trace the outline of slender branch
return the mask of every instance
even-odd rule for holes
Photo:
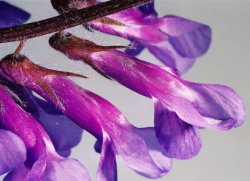
[[[69,28],[74,27],[78,25],[86,23],[95,19],[109,15],[129,8],[142,4],[152,1],[150,0],[110,0],[110,1],[102,3],[86,8],[66,13],[52,18],[31,23],[12,27],[0,29],[0,43],[16,41],[27,39],[59,31]]]

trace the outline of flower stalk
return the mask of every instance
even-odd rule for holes
[[[83,9],[70,12],[51,18],[35,22],[22,25],[14,26],[15,27],[4,28],[0,29],[0,43],[10,42],[22,40],[36,37],[63,30],[69,28],[74,27],[105,16],[127,9],[145,3],[150,2],[150,0],[128,0],[124,1],[116,0],[112,0],[107,2],[102,3]]]

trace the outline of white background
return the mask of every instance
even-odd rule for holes
[[[205,56],[199,59],[192,69],[184,77],[190,81],[224,84],[233,87],[241,95],[245,102],[247,112],[249,112],[250,102],[250,34],[250,1],[244,0],[161,0],[156,0],[156,8],[160,15],[172,14],[195,20],[210,25],[213,30],[213,40],[211,48]],[[250,181],[250,124],[247,116],[246,122],[242,127],[228,132],[219,132],[208,130],[202,130],[203,146],[199,155],[191,160],[183,161],[174,160],[173,168],[168,175],[158,180],[175,181]],[[153,106],[152,101],[141,96],[113,82],[104,79],[81,62],[72,62],[54,50],[50,48],[47,41],[49,36],[45,36],[40,38],[32,39],[28,41],[23,53],[28,56],[35,62],[47,67],[63,70],[71,71],[87,75],[90,80],[84,80],[74,79],[84,87],[97,93],[110,101],[120,109],[128,118],[131,122],[137,126],[146,126],[153,125]],[[74,149],[72,157],[78,158],[87,168],[94,180],[99,158],[99,155],[94,152],[93,145],[95,140],[92,136],[85,132],[82,142],[78,147]],[[47,18],[57,14],[52,8],[49,0],[10,0],[8,1],[21,7],[32,13],[31,21]],[[84,32],[83,28],[80,27],[69,30],[73,33],[101,44],[122,44],[126,46],[127,42],[118,38],[108,38],[104,35]],[[138,175],[118,161],[118,177],[120,181],[142,181],[149,180]],[[14,51],[16,43],[11,43],[7,44],[0,44],[0,56],[2,57]],[[140,58],[154,63],[161,64],[157,60],[146,51],[144,51]]]

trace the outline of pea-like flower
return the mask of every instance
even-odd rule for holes
[[[29,113],[38,120],[45,130],[51,139],[56,150],[56,152],[65,157],[69,156],[72,148],[76,146],[81,140],[83,130],[68,118],[59,110],[58,110],[51,104],[44,100],[33,95],[31,91],[22,86],[13,83],[1,76],[0,78],[0,82],[11,90],[14,94],[18,104]]]
[[[126,50],[126,52],[134,56],[138,54],[146,47],[154,55],[167,66],[178,69],[182,73],[186,72],[193,64],[196,58],[204,54],[209,48],[211,41],[211,30],[209,26],[202,24],[183,18],[175,16],[165,16],[158,19],[153,7],[153,3],[137,9],[129,9],[89,22],[88,26],[102,32],[126,38],[132,42],[131,47]],[[51,0],[53,7],[60,13],[66,12],[71,10],[80,9],[94,4],[95,1],[71,0]]]
[[[116,162],[115,157],[118,156],[122,162],[140,174],[152,178],[156,178],[165,175],[171,167],[171,159],[165,156],[157,140],[153,129],[149,128],[140,129],[132,126],[117,108],[107,101],[99,96],[93,93],[83,89],[67,78],[65,76],[69,75],[78,76],[78,75],[70,73],[55,71],[41,67],[31,62],[27,57],[20,55],[16,56],[10,55],[1,60],[1,72],[8,80],[26,87],[37,93],[53,105],[69,118],[81,127],[96,137],[102,144],[100,161],[97,176],[98,180],[116,180]]]
[[[162,67],[143,61],[119,51],[111,47],[97,45],[92,42],[78,38],[71,34],[67,33],[58,33],[51,37],[50,42],[51,46],[68,56],[70,58],[76,60],[81,60],[89,65],[106,77],[113,79],[132,90],[145,96],[153,99],[155,106],[155,128],[156,134],[160,143],[165,150],[167,155],[172,158],[186,159],[194,156],[200,151],[201,143],[197,127],[214,129],[219,130],[227,130],[238,126],[242,124],[244,120],[245,114],[243,102],[237,93],[230,88],[222,85],[193,83],[185,80],[178,76],[178,72],[168,67]]]
[[[0,14],[1,12],[0,19],[0,28],[12,26],[16,25],[21,24],[28,20],[30,16],[30,14],[21,9],[10,4],[6,2],[2,1],[0,1]]]
[[[85,180],[89,180],[88,174],[85,169],[78,161],[71,159],[67,159],[62,157],[57,154],[51,141],[49,137],[43,128],[30,114],[23,110],[20,106],[16,104],[8,90],[2,86],[0,86],[1,107],[0,114],[0,125],[2,129],[9,130],[4,132],[2,130],[0,134],[5,134],[0,137],[2,138],[4,137],[8,139],[3,142],[7,149],[1,152],[1,157],[6,155],[6,158],[1,158],[1,163],[9,160],[8,164],[17,163],[21,160],[23,161],[23,165],[17,165],[10,170],[11,172],[6,176],[4,180],[8,181],[25,180],[29,181],[38,180],[55,180],[62,177],[69,180],[72,179],[78,181],[85,179]],[[20,154],[20,158],[17,152],[18,151],[25,153],[23,150],[22,141],[26,147],[27,153],[27,160],[24,159],[26,155]],[[13,133],[19,137],[17,138],[12,135]],[[18,139],[21,139],[22,140],[21,144]],[[10,141],[9,143],[5,143],[7,140]],[[7,131],[14,132],[11,134]],[[14,149],[13,146],[18,146]],[[13,150],[10,150],[11,146]],[[9,153],[6,153],[9,149]],[[11,159],[10,156],[14,156]]]

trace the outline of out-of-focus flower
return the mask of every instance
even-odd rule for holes
[[[85,62],[102,74],[119,82],[130,89],[154,100],[155,108],[155,128],[158,139],[169,157],[184,159],[192,157],[197,154],[201,147],[201,143],[199,135],[197,131],[197,127],[208,128],[219,130],[227,130],[238,126],[243,123],[245,116],[244,105],[239,95],[230,88],[222,85],[204,84],[195,83],[186,81],[180,78],[175,70],[167,67],[162,67],[146,62],[140,60],[112,48],[97,45],[90,41],[84,40],[67,33],[58,33],[51,37],[50,41],[50,45],[66,55],[70,58],[76,60],[81,60]]]
[[[26,57],[20,55],[18,56],[9,55],[1,61],[1,71],[3,76],[12,81],[36,92],[49,102],[55,106],[73,121],[96,137],[102,143],[101,156],[99,167],[97,175],[98,180],[115,180],[116,176],[116,169],[115,156],[118,156],[122,162],[140,174],[152,178],[157,178],[167,173],[171,166],[171,159],[163,155],[161,148],[156,138],[155,139],[153,130],[141,133],[141,129],[133,127],[122,114],[112,104],[95,94],[83,89],[64,76],[67,75],[75,75],[67,73],[46,69],[34,64]],[[150,134],[151,138],[150,140],[146,134],[146,133]]]
[[[165,16],[159,19],[154,11],[153,4],[141,6],[141,10],[131,8],[121,12],[110,15],[106,17],[91,21],[88,25],[93,28],[106,33],[129,39],[132,43],[130,48],[125,51],[134,56],[140,53],[145,47],[161,61],[167,66],[178,69],[182,73],[188,70],[193,64],[196,58],[204,54],[209,48],[211,41],[211,30],[209,26],[179,17],[175,16]],[[78,0],[77,3],[73,0],[51,0],[54,7],[59,13],[66,12],[70,10],[79,9],[92,5],[94,1],[88,1]]]
[[[60,156],[56,153],[52,143],[50,139],[43,128],[39,124],[31,115],[27,113],[19,106],[15,102],[11,97],[8,91],[4,87],[0,86],[1,107],[2,107],[0,115],[0,124],[2,128],[10,131],[14,133],[21,138],[25,145],[27,150],[27,158],[23,165],[18,167],[13,168],[14,170],[9,173],[5,178],[6,181],[11,180],[15,181],[18,180],[25,180],[29,181],[38,180],[55,180],[55,178],[59,178],[63,177],[67,180],[73,179],[74,180],[81,180],[84,178],[89,181],[89,177],[83,166],[77,161],[72,159],[66,159]],[[23,160],[24,156],[19,158],[14,155],[15,162]],[[14,149],[18,150],[22,149],[22,145],[19,145],[19,147]],[[13,152],[11,149],[9,153]]]
[[[21,24],[28,20],[30,16],[30,14],[21,9],[10,4],[6,2],[2,1],[0,1],[0,28],[12,26],[16,25]]]

